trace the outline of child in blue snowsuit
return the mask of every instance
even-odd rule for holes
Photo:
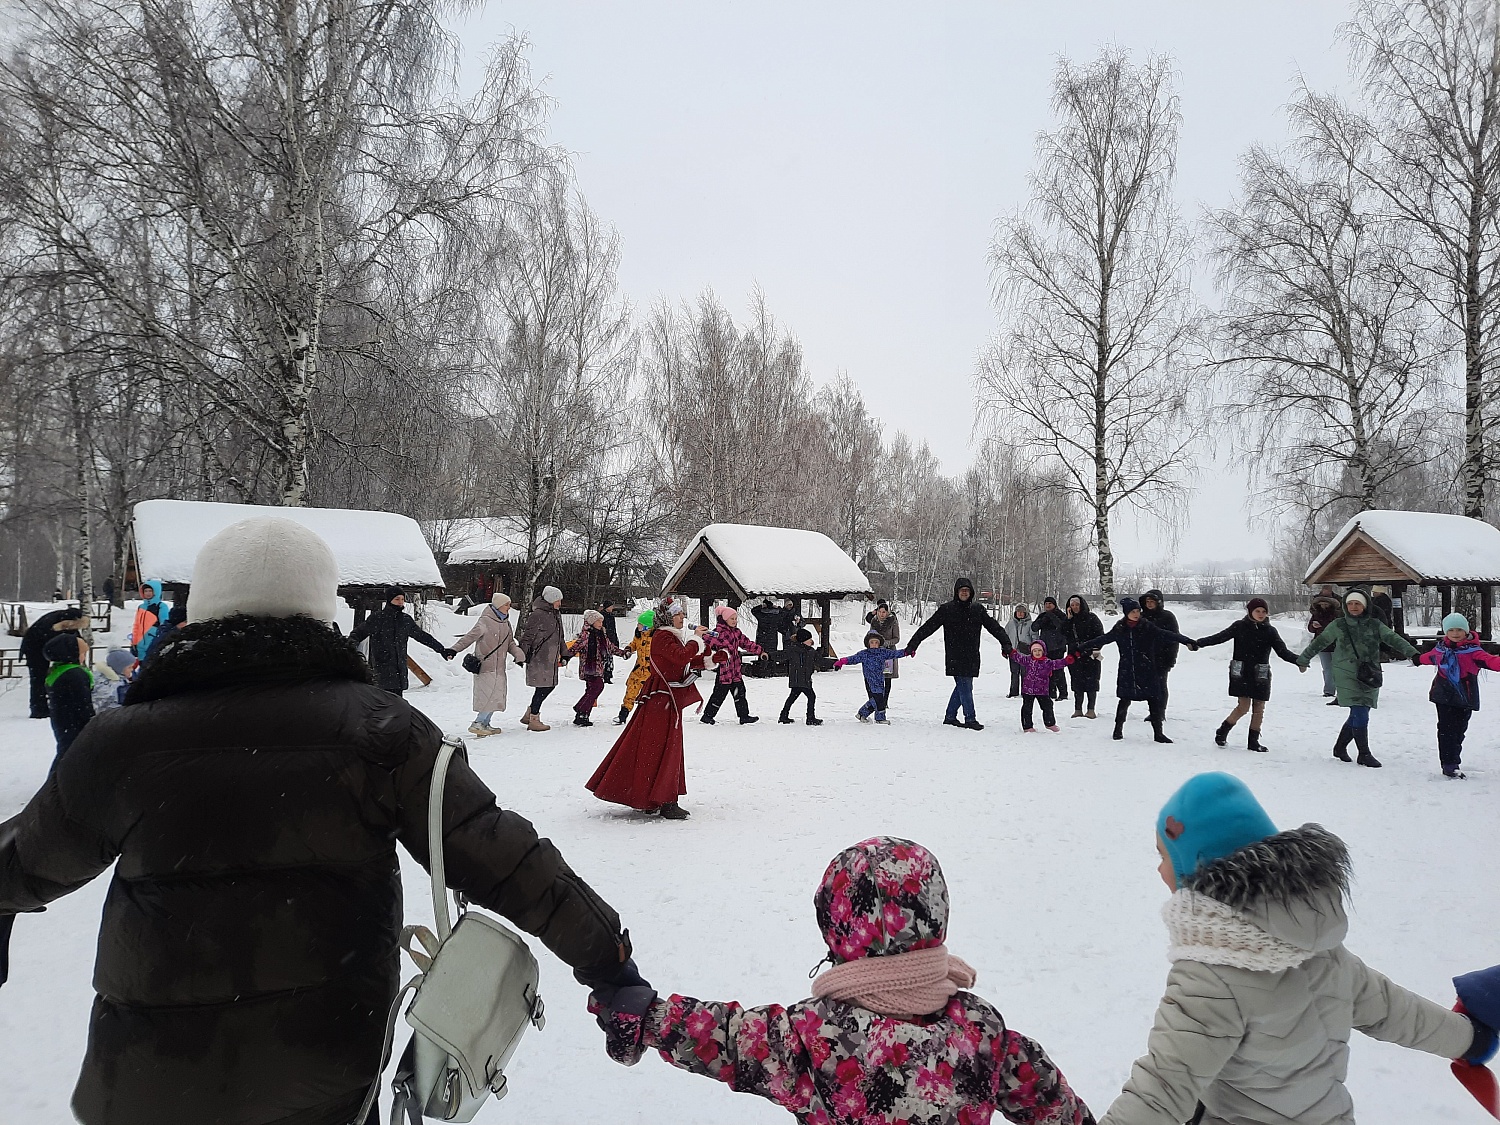
[[[888,693],[885,671],[888,663],[906,654],[901,651],[882,647],[883,636],[877,631],[872,629],[864,637],[864,650],[840,659],[835,664],[835,670],[840,669],[847,664],[857,663],[862,665],[865,685],[869,698],[856,714],[860,721],[868,722],[873,712],[874,721],[881,724],[888,723],[886,712]]]

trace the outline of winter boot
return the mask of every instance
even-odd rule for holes
[[[778,723],[783,724],[791,724],[793,721],[785,710],[778,716]]]
[[[716,720],[711,712],[705,712],[700,719],[700,722],[707,725],[716,725]]]
[[[1346,749],[1353,738],[1353,732],[1346,722],[1340,729],[1333,751],[1333,756],[1337,759],[1346,763],[1352,761]]]
[[[526,727],[529,728],[531,719],[534,717],[531,711],[528,706],[528,708],[519,720],[522,727]]]
[[[957,727],[962,727],[964,724],[955,716],[950,717],[945,717],[943,721],[944,725],[949,725]]]
[[[806,719],[806,725],[811,726],[819,726],[823,724],[823,720],[810,713]]]
[[[1071,717],[1075,718],[1084,717],[1084,702],[1082,693],[1075,693],[1075,708]]]
[[[1160,721],[1153,723],[1154,741],[1160,744],[1172,744],[1173,740],[1164,734]]]
[[[663,805],[658,809],[658,814],[662,819],[673,820],[685,820],[690,816],[689,812],[681,807],[676,801]]]
[[[1382,763],[1371,754],[1368,744],[1368,728],[1361,728],[1355,732],[1355,742],[1358,749],[1357,764],[1373,768],[1380,768]]]
[[[615,725],[624,725],[628,718],[629,712],[623,705],[619,710],[614,721]]]
[[[1123,727],[1128,714],[1129,700],[1120,700],[1117,705],[1112,738],[1117,741],[1123,740]]]
[[[1248,732],[1247,749],[1253,752],[1261,753],[1265,753],[1269,752],[1267,747],[1263,746],[1260,742],[1260,732],[1252,727]]]
[[[1458,765],[1443,766],[1443,776],[1448,779],[1459,780],[1466,779],[1466,776]]]
[[[581,727],[589,727],[593,725],[592,722],[586,714],[582,712],[575,712],[575,717],[573,721],[573,725]]]
[[[476,721],[468,726],[468,732],[478,737],[484,737],[490,734],[497,732]]]
[[[739,721],[740,725],[747,725],[756,723],[760,720],[758,716],[746,715],[739,717]]]
[[[1227,737],[1232,729],[1233,724],[1228,722],[1223,722],[1216,730],[1214,737],[1215,742],[1217,746],[1222,747],[1227,746]],[[1252,730],[1252,741],[1255,733]]]
[[[965,729],[976,731],[981,731],[984,729],[984,725],[976,720],[967,720],[962,724]]]
[[[526,719],[526,725],[528,730],[536,732],[547,731],[551,729],[549,725],[543,723],[539,715],[528,712]]]
[[[1048,730],[1055,733],[1059,733],[1060,729],[1057,725],[1053,724],[1049,724],[1047,727]]]
[[[883,725],[889,725],[889,722],[884,711],[877,711],[874,715],[874,722]]]
[[[868,701],[860,707],[856,713],[856,716],[860,722],[869,722],[870,718],[874,711],[873,705]]]

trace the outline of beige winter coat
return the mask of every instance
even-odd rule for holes
[[[1450,1059],[1464,1055],[1471,1046],[1474,1031],[1468,1019],[1397,986],[1342,947],[1348,924],[1340,889],[1330,888],[1315,897],[1300,899],[1263,898],[1236,910],[1193,890],[1179,890],[1164,908],[1172,965],[1145,1055],[1134,1064],[1130,1079],[1099,1125],[1179,1125],[1192,1120],[1200,1102],[1205,1106],[1200,1125],[1353,1125],[1352,1101],[1345,1087],[1351,1030]]]
[[[514,639],[511,622],[487,604],[472,628],[452,646],[456,652],[473,645],[481,661],[481,671],[474,676],[472,707],[477,712],[505,711],[507,703],[507,663],[509,658],[524,662],[524,654]]]

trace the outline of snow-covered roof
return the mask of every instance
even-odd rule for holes
[[[190,584],[194,561],[202,545],[220,531],[240,521],[257,516],[274,516],[293,520],[318,534],[329,545],[338,564],[340,586],[403,585],[413,587],[440,587],[444,585],[432,552],[416,521],[400,514],[362,510],[282,507],[176,500],[147,500],[134,505],[133,529],[137,563],[141,576],[175,584]]]
[[[712,524],[698,532],[670,570],[664,587],[671,591],[701,557],[708,554],[742,598],[764,595],[870,594],[871,583],[853,559],[826,535],[808,530],[736,524]]]
[[[445,520],[429,525],[427,529],[432,542],[449,549],[447,561],[452,564],[523,561],[527,555],[528,536],[525,528],[516,521],[505,517],[478,517]],[[582,538],[572,531],[562,529],[558,534],[550,555],[553,562],[575,561],[584,557]]]
[[[1387,510],[1364,511],[1350,519],[1309,566],[1303,581],[1321,581],[1320,572],[1356,540],[1368,541],[1415,581],[1434,583],[1500,583],[1500,529],[1480,520],[1454,514]]]

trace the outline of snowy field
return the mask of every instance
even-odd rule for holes
[[[1316,664],[1304,677],[1278,661],[1264,736],[1271,754],[1246,753],[1243,720],[1222,750],[1211,734],[1227,710],[1228,645],[1183,655],[1171,682],[1170,746],[1153,744],[1137,704],[1122,744],[1110,741],[1114,650],[1107,649],[1099,720],[1060,718],[1061,733],[1022,734],[997,644],[987,637],[976,695],[983,733],[941,726],[948,689],[940,636],[904,667],[893,693],[890,727],[857,724],[852,714],[864,697],[857,668],[818,677],[821,729],[775,724],[786,681],[748,681],[757,726],[739,727],[727,707],[713,729],[693,722],[686,734],[690,821],[668,823],[599,803],[582,786],[618,732],[609,722],[625,686],[623,672],[605,693],[592,730],[567,725],[580,684],[567,678],[544,709],[551,733],[522,732],[515,721],[528,696],[516,671],[503,735],[470,743],[473,763],[505,805],[521,810],[618,909],[631,931],[642,972],[661,990],[757,1004],[806,997],[809,970],[825,952],[812,917],[811,894],[826,863],[840,847],[878,833],[913,837],[935,850],[954,896],[949,948],[978,968],[977,992],[998,1005],[1012,1026],[1040,1040],[1098,1115],[1108,1106],[1143,1046],[1168,966],[1151,826],[1162,800],[1193,772],[1227,768],[1247,780],[1281,828],[1316,820],[1347,840],[1356,875],[1349,947],[1375,966],[1445,1005],[1452,1001],[1451,975],[1500,961],[1500,914],[1491,871],[1500,816],[1500,683],[1470,729],[1466,783],[1439,776],[1427,669],[1388,664],[1381,708],[1372,717],[1371,747],[1386,767],[1375,771],[1333,761],[1329,748],[1345,712],[1323,706]],[[610,1063],[570,973],[541,952],[547,1029],[528,1038],[512,1067],[509,1097],[479,1114],[478,1121],[768,1123],[790,1120],[777,1107],[673,1070],[652,1055],[630,1071]],[[107,879],[16,923],[10,983],[0,990],[0,1051],[10,1082],[1,1118],[38,1125],[69,1121],[68,1100],[85,1043],[95,938]],[[1362,1125],[1482,1121],[1484,1116],[1439,1060],[1356,1036],[1349,1079]],[[0,686],[0,818],[19,809],[43,779],[53,754],[48,724],[26,720],[24,684]],[[414,645],[414,656],[437,677],[407,697],[448,731],[460,734],[470,719],[468,675]],[[425,874],[407,864],[408,918],[431,921]],[[1179,611],[1184,633],[1208,635],[1239,613]],[[847,652],[862,631],[853,606],[837,606],[835,646]],[[439,609],[432,631],[442,640],[462,634],[469,622]],[[1301,617],[1276,620],[1294,650],[1308,640]]]

